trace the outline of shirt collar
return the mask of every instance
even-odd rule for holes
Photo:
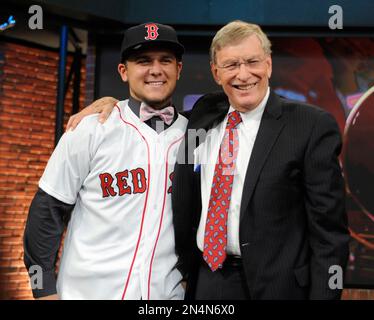
[[[129,98],[128,105],[132,112],[133,112],[138,118],[140,114],[140,110],[141,102],[137,100],[130,96]]]
[[[247,130],[250,125],[250,120],[261,120],[263,113],[269,97],[270,93],[270,88],[268,87],[267,91],[264,97],[258,106],[252,110],[251,110],[247,112],[240,112],[241,118],[242,116],[242,121]],[[229,113],[236,110],[230,105],[230,107],[228,113]]]

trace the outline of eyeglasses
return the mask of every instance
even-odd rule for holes
[[[222,65],[217,65],[217,67],[222,69],[226,72],[233,72],[239,70],[241,65],[244,64],[247,68],[249,70],[254,70],[258,69],[262,66],[262,62],[264,61],[266,57],[262,57],[264,58],[253,58],[242,61],[243,62],[237,61],[228,61],[226,62]]]

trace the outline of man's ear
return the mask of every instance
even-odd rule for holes
[[[218,69],[214,62],[210,62],[211,71],[214,79],[218,85],[221,85],[221,82],[220,77],[218,71]]]
[[[177,62],[177,80],[181,79],[180,78],[180,76],[182,69],[183,65],[181,61],[179,62]]]
[[[127,82],[128,81],[127,68],[126,64],[120,63],[118,66],[118,71],[120,75],[122,80],[125,82]]]
[[[270,55],[266,58],[265,62],[267,66],[267,73],[268,79],[270,79],[272,72],[272,59]]]

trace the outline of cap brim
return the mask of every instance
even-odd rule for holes
[[[181,57],[184,53],[184,49],[183,45],[180,44],[175,42],[163,40],[159,40],[161,41],[147,41],[128,48],[124,51],[122,53],[122,59],[127,59],[133,54],[135,54],[144,50],[146,50],[150,48],[160,48],[168,49],[175,53],[176,57]]]

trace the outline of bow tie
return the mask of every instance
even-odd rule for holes
[[[143,123],[144,122],[150,119],[155,116],[157,116],[161,118],[168,126],[172,123],[174,116],[174,108],[171,106],[166,107],[160,110],[155,109],[148,106],[144,104],[142,104],[140,108],[140,119]]]

